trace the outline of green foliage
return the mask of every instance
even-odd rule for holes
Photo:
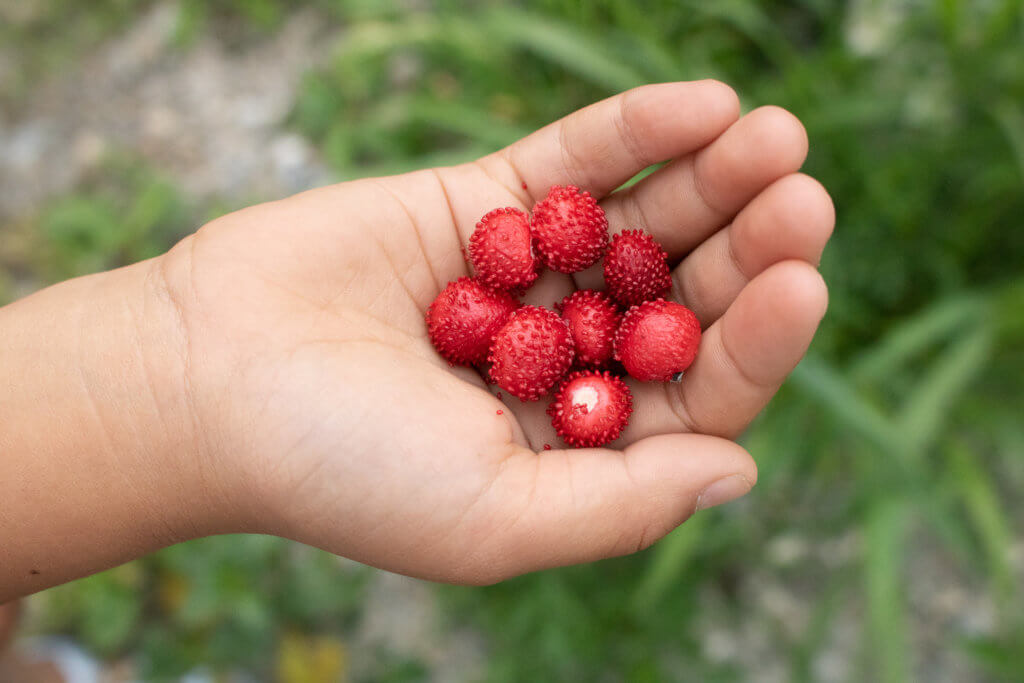
[[[136,652],[146,679],[162,680],[181,675],[198,665],[222,671],[241,666],[253,671],[272,671],[279,644],[288,632],[344,633],[358,616],[368,571],[360,566],[342,565],[332,555],[266,536],[223,536],[178,545],[123,567],[51,590],[39,596],[37,627],[50,631],[72,631],[96,652],[108,656]]]
[[[104,655],[114,654],[132,635],[138,623],[142,610],[142,587],[136,565],[130,565],[84,579],[78,583],[45,593],[45,612],[41,624],[48,629],[74,629],[87,646]]]
[[[1008,275],[1006,266],[1024,258],[1024,239],[1020,230],[1004,230],[1024,209],[1022,174],[1024,75],[1019,2],[1003,3],[1003,9],[960,10],[954,22],[942,2],[896,13],[898,24],[887,28],[884,3],[861,3],[854,7],[810,3],[698,2],[651,3],[641,13],[631,4],[607,0],[591,3],[530,3],[529,10],[483,1],[468,12],[459,4],[392,17],[389,11],[351,25],[330,66],[309,77],[295,114],[296,126],[323,145],[327,157],[345,177],[467,158],[497,147],[594,99],[649,81],[720,77],[737,86],[747,107],[779,102],[805,120],[813,145],[808,168],[836,194],[842,221],[824,267],[835,292],[828,343],[845,351],[860,348],[877,334],[877,327],[920,307],[934,295]],[[992,260],[991,246],[997,239],[1006,256]]]
[[[93,272],[153,257],[168,249],[174,242],[191,230],[189,209],[175,188],[153,171],[136,163],[120,160],[111,160],[97,177],[86,183],[74,193],[58,200],[49,207],[40,220],[39,270],[52,280]]]
[[[1018,368],[1024,312],[1019,266],[1024,260],[1024,108],[1024,2],[960,3],[677,2],[629,3],[608,0],[580,4],[550,0],[537,3],[447,3],[398,15],[385,11],[353,23],[328,67],[309,75],[293,119],[344,177],[470,159],[600,97],[649,81],[718,77],[736,86],[747,109],[770,102],[787,107],[803,119],[812,143],[807,169],[830,189],[838,207],[839,225],[822,267],[832,291],[831,312],[810,357],[745,440],[761,462],[761,484],[751,497],[762,519],[700,515],[640,558],[541,574],[477,593],[456,591],[452,602],[492,638],[492,679],[584,680],[614,671],[619,678],[736,680],[738,672],[702,659],[692,613],[701,590],[724,590],[721,577],[749,575],[765,539],[795,528],[815,543],[853,529],[865,542],[859,579],[853,569],[821,589],[829,607],[814,614],[820,625],[800,641],[780,640],[793,651],[793,677],[808,679],[814,648],[824,647],[822,630],[848,596],[861,594],[866,603],[861,669],[870,680],[909,680],[917,664],[911,654],[904,554],[914,535],[932,538],[965,570],[987,578],[1001,612],[996,638],[966,647],[980,671],[1015,667],[1003,653],[1017,632],[1020,600],[1008,558],[1013,532],[1010,487],[1001,487],[999,472],[1021,470],[1022,439],[1014,409],[1022,399]]]
[[[871,679],[891,683],[910,680],[910,670],[903,589],[904,579],[901,568],[908,524],[907,508],[904,502],[879,500],[871,505],[864,523],[864,535],[866,550],[864,569],[867,619],[865,624],[867,645],[877,663],[878,674]]]

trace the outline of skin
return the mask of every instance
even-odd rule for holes
[[[797,172],[807,153],[807,136],[795,116],[775,107],[760,108],[740,118],[737,94],[718,81],[649,85],[594,104],[490,156],[465,165],[334,185],[217,218],[158,259],[56,285],[0,311],[0,540],[0,602],[100,570],[182,540],[224,532],[276,533],[382,568],[436,581],[484,585],[533,570],[635,552],[653,543],[697,510],[743,495],[756,481],[756,463],[734,439],[759,412],[805,353],[827,305],[827,290],[815,267],[835,222],[831,201],[819,183]],[[643,227],[665,245],[674,266],[673,296],[695,310],[705,330],[699,357],[680,384],[630,384],[635,396],[635,418],[621,438],[607,449],[561,450],[541,400],[527,405],[496,393],[473,368],[450,368],[429,345],[424,310],[448,281],[469,273],[461,253],[478,218],[496,206],[528,209],[554,184],[579,184],[600,199],[614,230]],[[550,305],[578,287],[601,286],[600,266],[570,276],[545,271],[526,301]],[[671,162],[630,189],[614,191],[641,169],[661,161]]]

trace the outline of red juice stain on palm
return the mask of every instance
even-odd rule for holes
[[[543,449],[543,450],[547,451],[550,451],[552,448],[550,444],[544,444]]]
[[[521,184],[523,190],[527,190],[528,188],[527,184],[524,180]]]
[[[500,416],[501,415],[503,415],[503,411],[499,409],[499,410],[496,411],[496,414]]]

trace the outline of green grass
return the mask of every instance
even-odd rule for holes
[[[839,225],[821,268],[831,288],[831,308],[809,356],[743,440],[760,462],[760,486],[742,503],[701,515],[639,556],[527,576],[488,589],[442,588],[440,593],[452,622],[483,631],[489,644],[487,680],[735,681],[750,677],[749,664],[710,656],[704,642],[710,624],[741,635],[746,624],[763,634],[795,680],[814,680],[814,659],[831,645],[830,628],[859,604],[853,680],[919,681],[910,562],[919,547],[997,606],[992,630],[977,634],[942,625],[943,650],[982,680],[1024,680],[1024,610],[1009,548],[1022,540],[1020,491],[1024,486],[1024,429],[1019,414],[1024,394],[1024,225],[1024,1],[977,3],[949,0],[912,4],[890,26],[880,3],[659,0],[652,2],[543,0],[529,3],[437,1],[414,12],[401,3],[306,2],[345,30],[326,66],[306,75],[290,125],[313,141],[342,178],[469,160],[589,102],[643,82],[718,76],[737,87],[746,110],[768,102],[790,108],[806,123],[812,145],[806,170],[823,181],[835,197]],[[139,563],[46,594],[43,625],[76,633],[100,653],[135,652],[151,674],[176,672],[198,664],[268,671],[272,653],[285,631],[343,634],[358,614],[362,576],[337,569],[317,553],[295,566],[283,541],[219,538],[175,548]],[[113,166],[107,179],[58,202],[41,216],[37,270],[50,279],[143,257],[165,246],[199,214],[154,173],[124,173]],[[293,5],[264,1],[183,4],[183,45],[219,21],[242,21],[253,37],[274,29]],[[767,614],[749,588],[767,580],[779,584],[809,606],[802,630]],[[771,541],[794,534],[816,551],[851,536],[859,549],[848,559],[811,556],[791,567],[771,560]],[[381,660],[390,680],[421,680],[423,669],[417,662]]]
[[[715,76],[736,85],[746,110],[768,102],[788,107],[805,121],[812,144],[807,168],[834,193],[840,221],[822,268],[833,292],[831,310],[811,355],[745,441],[762,464],[751,517],[734,512],[698,518],[640,557],[531,576],[486,591],[449,591],[469,622],[483,626],[493,640],[492,678],[584,680],[609,672],[627,680],[742,680],[738,670],[702,659],[693,612],[704,592],[728,592],[721,583],[756,573],[765,539],[793,530],[815,543],[854,529],[865,546],[858,565],[820,591],[830,605],[851,598],[865,603],[858,669],[868,680],[913,680],[906,553],[913,536],[933,538],[945,561],[986,583],[1001,611],[996,637],[958,649],[982,671],[1024,676],[1008,650],[1020,634],[1020,599],[1007,557],[1018,515],[1004,471],[1021,471],[1020,427],[1013,427],[1022,393],[1014,362],[1019,361],[1024,207],[1024,4],[1002,1],[981,12],[969,3],[935,2],[914,8],[886,33],[869,11],[816,2],[654,2],[639,11],[634,3],[608,1],[589,3],[548,2],[519,6],[482,2],[469,12],[441,2],[437,11],[364,19],[350,26],[329,67],[309,76],[295,115],[295,126],[314,139],[344,178],[472,158],[593,100],[644,82]],[[811,634],[802,642],[778,642],[793,653],[793,677],[805,676],[821,639]],[[726,603],[738,625],[749,607],[734,596]],[[820,633],[837,611],[832,608],[818,613]],[[396,63],[415,73],[413,78],[395,78]],[[811,569],[792,581],[815,584]],[[949,631],[952,647],[963,638]]]
[[[105,657],[134,651],[146,679],[163,680],[201,666],[216,670],[242,667],[265,674],[273,669],[280,642],[290,633],[337,632],[349,628],[359,613],[368,571],[360,566],[341,567],[335,558],[325,553],[267,536],[216,537],[180,545],[116,569],[47,591],[36,598],[36,628],[45,631],[72,631],[88,648]]]

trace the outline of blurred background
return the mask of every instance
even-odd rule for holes
[[[651,549],[633,557],[527,576],[488,589],[440,587],[371,570],[298,545],[266,537],[220,537],[193,542],[28,599],[17,649],[73,652],[87,680],[283,681],[1024,681],[1024,376],[1024,0],[895,0],[755,2],[751,0],[460,2],[441,0],[0,0],[0,304],[58,280],[155,255],[211,218],[239,207],[333,181],[469,160],[592,101],[645,82],[716,77],[736,86],[746,110],[771,102],[790,109],[806,123],[812,144],[806,169],[832,190],[839,224],[821,267],[831,287],[831,308],[809,356],[743,440],[761,465],[759,486],[743,501],[699,515]]]

